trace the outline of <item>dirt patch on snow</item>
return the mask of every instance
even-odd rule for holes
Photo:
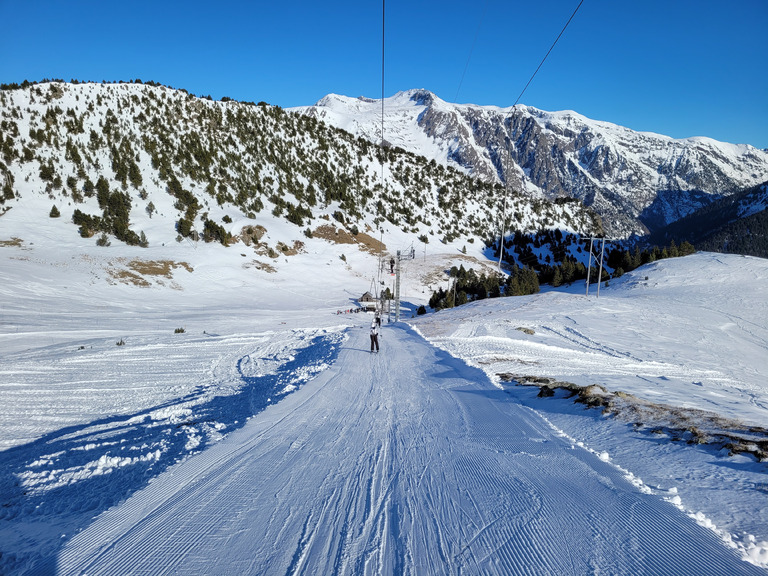
[[[282,242],[278,242],[277,246],[277,250],[284,255],[288,256],[292,256],[297,254],[306,252],[303,242],[295,240],[292,246],[288,246],[288,245]]]
[[[267,232],[266,228],[260,225],[256,225],[254,226],[247,226],[243,227],[240,234],[233,237],[233,242],[241,241],[248,246],[254,244],[258,245],[261,241],[261,239]]]
[[[337,228],[331,224],[324,224],[312,231],[313,237],[318,237],[333,243],[340,244],[354,244],[358,245],[359,249],[374,254],[384,253],[386,250],[386,245],[363,231],[353,234],[342,228]]]
[[[176,262],[169,260],[159,260],[155,261],[134,259],[129,261],[119,259],[107,271],[110,277],[116,282],[143,287],[150,287],[154,284],[165,285],[159,278],[174,279],[174,271],[181,268],[192,274],[194,269],[187,262]],[[175,283],[170,283],[171,288],[182,289]]]
[[[23,240],[17,237],[13,237],[9,240],[0,240],[0,247],[23,247]]]
[[[313,237],[318,237],[333,243],[340,244],[354,244],[355,242],[353,236],[343,229],[338,229],[334,226],[330,224],[324,224],[312,231]]]
[[[242,265],[244,269],[254,269],[267,272],[268,273],[273,273],[277,272],[277,269],[269,263],[259,261],[255,259]]]

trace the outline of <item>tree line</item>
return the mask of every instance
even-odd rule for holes
[[[538,293],[541,285],[548,284],[555,287],[586,279],[589,273],[590,282],[594,283],[620,277],[625,273],[644,265],[662,259],[685,256],[695,252],[694,246],[688,242],[683,242],[679,246],[673,242],[668,246],[654,246],[641,249],[638,245],[632,250],[616,245],[607,250],[601,276],[598,280],[599,268],[597,263],[589,269],[582,263],[569,256],[564,257],[563,262],[553,265],[537,262],[531,266],[521,266],[514,264],[506,276],[496,272],[478,273],[473,269],[466,270],[463,265],[451,268],[448,275],[452,280],[448,288],[440,288],[433,293],[429,301],[429,307],[436,311],[488,298],[528,295]]]

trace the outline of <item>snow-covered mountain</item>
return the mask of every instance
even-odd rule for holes
[[[487,241],[497,241],[505,206],[508,233],[556,229],[586,236],[601,231],[598,219],[580,203],[533,202],[522,194],[507,195],[502,187],[400,149],[380,149],[363,139],[308,116],[267,105],[224,100],[214,101],[162,86],[133,83],[107,84],[48,82],[0,89],[0,213],[21,205],[38,211],[38,219],[47,219],[54,206],[59,213],[63,230],[106,243],[115,239],[140,246],[199,239],[227,244],[243,238],[273,258],[313,236],[339,238],[337,228],[358,242],[366,232],[390,242],[455,245],[456,250],[468,245],[479,253]],[[274,220],[290,223],[286,234],[265,247],[260,239],[278,226]]]
[[[572,195],[592,207],[602,216],[607,233],[620,237],[641,234],[674,221],[719,198],[768,180],[768,152],[748,145],[723,143],[704,137],[677,139],[652,133],[638,132],[610,123],[592,120],[572,111],[548,112],[521,105],[511,108],[446,103],[428,90],[409,90],[384,100],[384,141],[492,182],[508,182],[512,189],[531,195],[550,198]],[[347,97],[333,94],[325,97],[313,106],[297,109],[375,142],[381,140],[382,108],[380,100]]]

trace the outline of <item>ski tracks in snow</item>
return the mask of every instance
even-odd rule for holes
[[[760,574],[764,572],[742,560],[712,533],[661,498],[638,490],[621,470],[565,438],[536,413],[516,403],[479,371],[432,347],[409,329],[384,327],[380,354],[369,354],[365,330],[353,329],[335,364],[299,390],[275,404],[221,442],[167,471],[123,504],[102,514],[93,524],[70,541],[59,557],[58,574],[402,574]]]

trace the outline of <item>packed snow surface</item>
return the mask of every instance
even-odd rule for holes
[[[501,379],[498,374],[545,377],[629,393],[643,400],[763,427],[768,420],[768,307],[765,290],[768,261],[707,253],[646,266],[585,297],[582,285],[523,298],[488,300],[412,319],[415,306],[429,298],[418,258],[409,264],[403,284],[406,322],[383,324],[380,354],[369,352],[369,313],[345,313],[369,285],[376,258],[353,253],[344,261],[321,241],[307,243],[308,254],[276,260],[274,274],[249,268],[240,247],[176,244],[145,249],[143,258],[176,263],[165,276],[147,276],[149,286],[123,281],[133,255],[127,247],[62,249],[62,239],[12,240],[2,231],[0,251],[0,563],[2,574],[730,574],[764,574],[768,565],[768,469],[751,454],[672,441],[667,434],[653,434],[560,395],[538,399],[537,389]]]

